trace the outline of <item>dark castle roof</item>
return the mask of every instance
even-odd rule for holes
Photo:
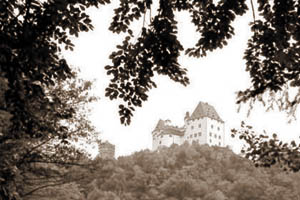
[[[161,134],[171,134],[181,136],[185,135],[184,134],[184,130],[185,129],[181,128],[175,126],[167,125],[164,120],[162,120],[160,119],[157,124],[154,130],[155,131],[161,131],[160,135]]]
[[[165,122],[162,120],[160,118],[154,130],[159,130],[163,129],[164,125],[165,127]]]
[[[223,121],[218,114],[213,106],[209,105],[208,103],[200,102],[199,103],[193,112],[190,118],[191,119],[197,119],[201,118],[206,117],[219,121],[223,122]]]

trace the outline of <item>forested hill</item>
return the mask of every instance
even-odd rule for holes
[[[256,168],[250,161],[235,154],[231,150],[224,148],[193,144],[193,145],[184,144],[180,146],[175,145],[169,148],[164,148],[159,151],[152,152],[147,150],[136,153],[130,156],[121,157],[116,160],[98,160],[96,169],[93,173],[90,183],[81,185],[88,200],[197,200],[296,200],[300,199],[300,173],[288,173],[279,168]]]

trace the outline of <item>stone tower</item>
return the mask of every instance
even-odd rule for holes
[[[97,144],[98,142],[98,150],[99,152],[98,157],[105,158],[114,158],[115,156],[115,145],[112,144],[107,141],[105,142],[98,141]]]

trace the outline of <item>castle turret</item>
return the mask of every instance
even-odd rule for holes
[[[186,112],[184,119],[186,121],[190,119],[190,115],[189,112]]]
[[[115,145],[112,144],[107,141],[105,142],[103,142],[99,140],[97,141],[98,145],[98,149],[99,153],[98,156],[102,158],[114,158],[115,154]]]
[[[186,128],[186,133],[185,133],[187,141],[191,142],[189,143],[196,142],[202,144],[206,144],[220,146],[225,146],[225,127],[224,122],[216,111],[215,108],[207,103],[201,102],[199,102],[199,103],[195,109],[190,117],[191,121],[187,127]]]

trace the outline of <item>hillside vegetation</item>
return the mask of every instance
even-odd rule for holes
[[[180,146],[174,145],[169,148],[163,148],[158,151],[152,152],[147,150],[136,153],[130,156],[121,157],[116,160],[97,160],[95,170],[89,175],[90,183],[80,183],[83,192],[88,200],[195,200],[296,200],[300,199],[300,193],[299,189],[300,181],[300,177],[299,173],[289,173],[284,171],[278,167],[266,168],[256,168],[250,161],[235,154],[227,148],[211,147],[204,145],[193,144],[193,145],[184,144]]]

